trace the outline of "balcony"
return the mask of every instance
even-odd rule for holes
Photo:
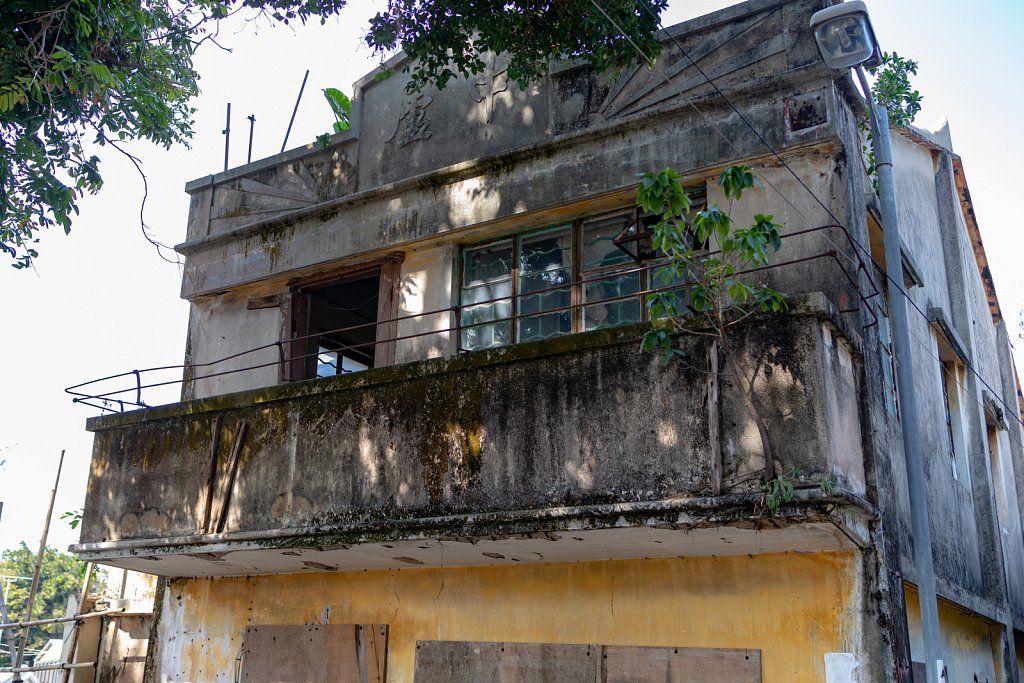
[[[776,451],[776,472],[791,474],[798,490],[777,516],[766,513],[758,477],[764,465],[758,434],[735,386],[708,371],[708,341],[697,335],[686,337],[686,359],[668,365],[638,348],[644,325],[627,326],[177,403],[90,419],[95,443],[80,543],[74,549],[82,558],[163,575],[225,575],[421,566],[573,561],[614,558],[825,550],[865,544],[869,519],[858,413],[858,340],[822,294],[795,299],[789,314],[749,321],[737,329],[734,353],[753,380],[754,395]]]

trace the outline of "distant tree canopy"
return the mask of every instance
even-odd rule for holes
[[[338,15],[348,0],[4,0],[0,6],[0,248],[18,268],[28,267],[37,255],[38,231],[56,226],[69,232],[82,195],[101,188],[100,157],[89,150],[88,141],[124,152],[122,141],[147,140],[167,147],[191,139],[194,110],[188,102],[197,94],[199,75],[192,66],[197,47],[216,33],[219,20],[240,9],[254,9],[284,23]],[[659,49],[654,35],[667,0],[455,0],[440,3],[426,0],[388,0],[387,8],[371,18],[365,42],[381,55],[400,48],[419,61],[409,74],[410,90],[432,84],[442,89],[452,76],[479,72],[488,50],[510,54],[509,76],[523,84],[544,74],[551,59],[586,57],[600,69],[637,62],[634,44],[651,56]]]
[[[33,620],[65,616],[68,596],[80,591],[86,565],[71,555],[47,546],[42,566],[39,587],[34,603]],[[36,554],[23,543],[18,549],[4,551],[0,557],[0,575],[27,577],[33,576]],[[12,581],[5,591],[8,615],[12,621],[20,621],[24,619],[30,588],[30,580]],[[32,652],[38,651],[49,639],[62,637],[63,623],[47,626],[30,628],[25,651]],[[6,653],[6,637],[0,640]],[[0,661],[7,661],[6,657],[0,657]]]

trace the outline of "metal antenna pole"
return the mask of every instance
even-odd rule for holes
[[[227,103],[226,116],[226,127],[222,132],[225,136],[224,168],[224,172],[228,170],[229,160],[229,147],[230,133],[231,111],[231,102]]]
[[[870,108],[874,148],[883,223],[884,247],[888,279],[889,306],[896,362],[897,381],[914,546],[914,552],[928,683],[938,683],[942,675],[941,641],[937,603],[936,580],[934,571],[923,458],[921,447],[916,389],[907,316],[906,294],[903,287],[901,238],[893,172],[893,159],[887,109],[875,104],[863,67],[857,66],[856,72]]]
[[[248,147],[247,163],[251,163],[252,151],[253,136],[255,121],[255,115],[251,114],[246,118],[249,120],[250,124]]]
[[[285,150],[288,139],[297,111],[309,74],[309,70],[307,69],[304,76],[296,101],[291,117],[286,133],[281,149],[282,154]]]
[[[38,586],[42,564],[45,554],[49,528],[56,494],[59,483],[65,453],[62,449],[58,466],[54,487],[51,492],[47,513],[43,530],[26,608],[26,614],[24,621],[31,621],[33,608]],[[16,683],[22,681],[20,673],[18,671],[22,666],[27,639],[27,630],[22,632],[16,658],[14,662],[14,676],[12,680]]]

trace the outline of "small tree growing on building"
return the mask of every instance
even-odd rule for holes
[[[881,65],[867,69],[876,80],[871,86],[871,94],[875,101],[882,105],[888,113],[889,124],[904,127],[910,126],[922,107],[921,103],[922,97],[919,91],[913,88],[910,82],[910,76],[917,74],[919,65],[916,61],[900,57],[897,52],[882,54]],[[862,149],[866,166],[874,188],[877,193],[877,176],[870,119],[870,110],[858,120],[858,128],[863,138]]]
[[[764,482],[775,479],[773,453],[766,426],[753,400],[753,379],[746,376],[730,346],[730,329],[757,312],[778,312],[786,310],[787,304],[783,294],[765,285],[751,283],[748,274],[767,265],[769,256],[781,247],[781,226],[775,223],[772,215],[757,214],[752,225],[738,229],[730,216],[733,205],[756,182],[750,166],[730,166],[716,179],[729,203],[728,210],[723,210],[713,203],[691,216],[691,204],[678,173],[671,168],[645,174],[636,201],[644,211],[656,215],[657,221],[651,228],[653,249],[666,257],[665,263],[653,270],[653,280],[659,290],[647,295],[647,306],[652,326],[643,337],[642,348],[649,351],[660,350],[666,362],[683,353],[675,343],[680,333],[712,336],[714,357],[720,347],[725,370],[738,389],[743,402],[758,430],[765,462]]]

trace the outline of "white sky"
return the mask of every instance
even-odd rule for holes
[[[1,550],[22,542],[37,547],[60,449],[68,450],[49,541],[62,549],[78,540],[58,514],[82,506],[91,451],[91,435],[84,431],[84,419],[97,412],[71,403],[62,390],[71,384],[122,371],[182,362],[188,307],[179,297],[179,272],[160,258],[140,234],[137,219],[142,186],[134,169],[110,150],[101,166],[107,185],[97,196],[85,198],[70,237],[54,232],[44,236],[35,272],[15,271],[0,261],[0,291],[5,292],[0,348],[0,456]],[[978,0],[967,11],[961,0],[874,0],[868,4],[882,48],[920,61],[921,69],[915,83],[925,98],[915,125],[936,129],[948,117],[956,151],[961,154],[1005,317],[1014,328],[1024,301],[1024,272],[1017,206],[1024,141],[1017,118],[1024,109],[1024,42],[1018,39],[1024,24],[1024,4],[1016,0]],[[249,113],[256,116],[254,160],[278,153],[305,68],[311,71],[288,146],[296,147],[329,130],[333,118],[320,90],[336,86],[351,95],[351,84],[376,65],[360,38],[368,18],[376,9],[368,0],[356,0],[335,21],[303,27],[237,26],[223,30],[219,42],[233,50],[230,54],[208,44],[195,60],[202,77],[193,148],[164,150],[143,145],[130,147],[143,160],[151,191],[145,215],[157,238],[171,246],[183,240],[188,209],[184,182],[223,169],[225,103],[232,102],[231,167],[245,162]],[[663,18],[665,26],[733,3],[728,1],[676,0]]]

